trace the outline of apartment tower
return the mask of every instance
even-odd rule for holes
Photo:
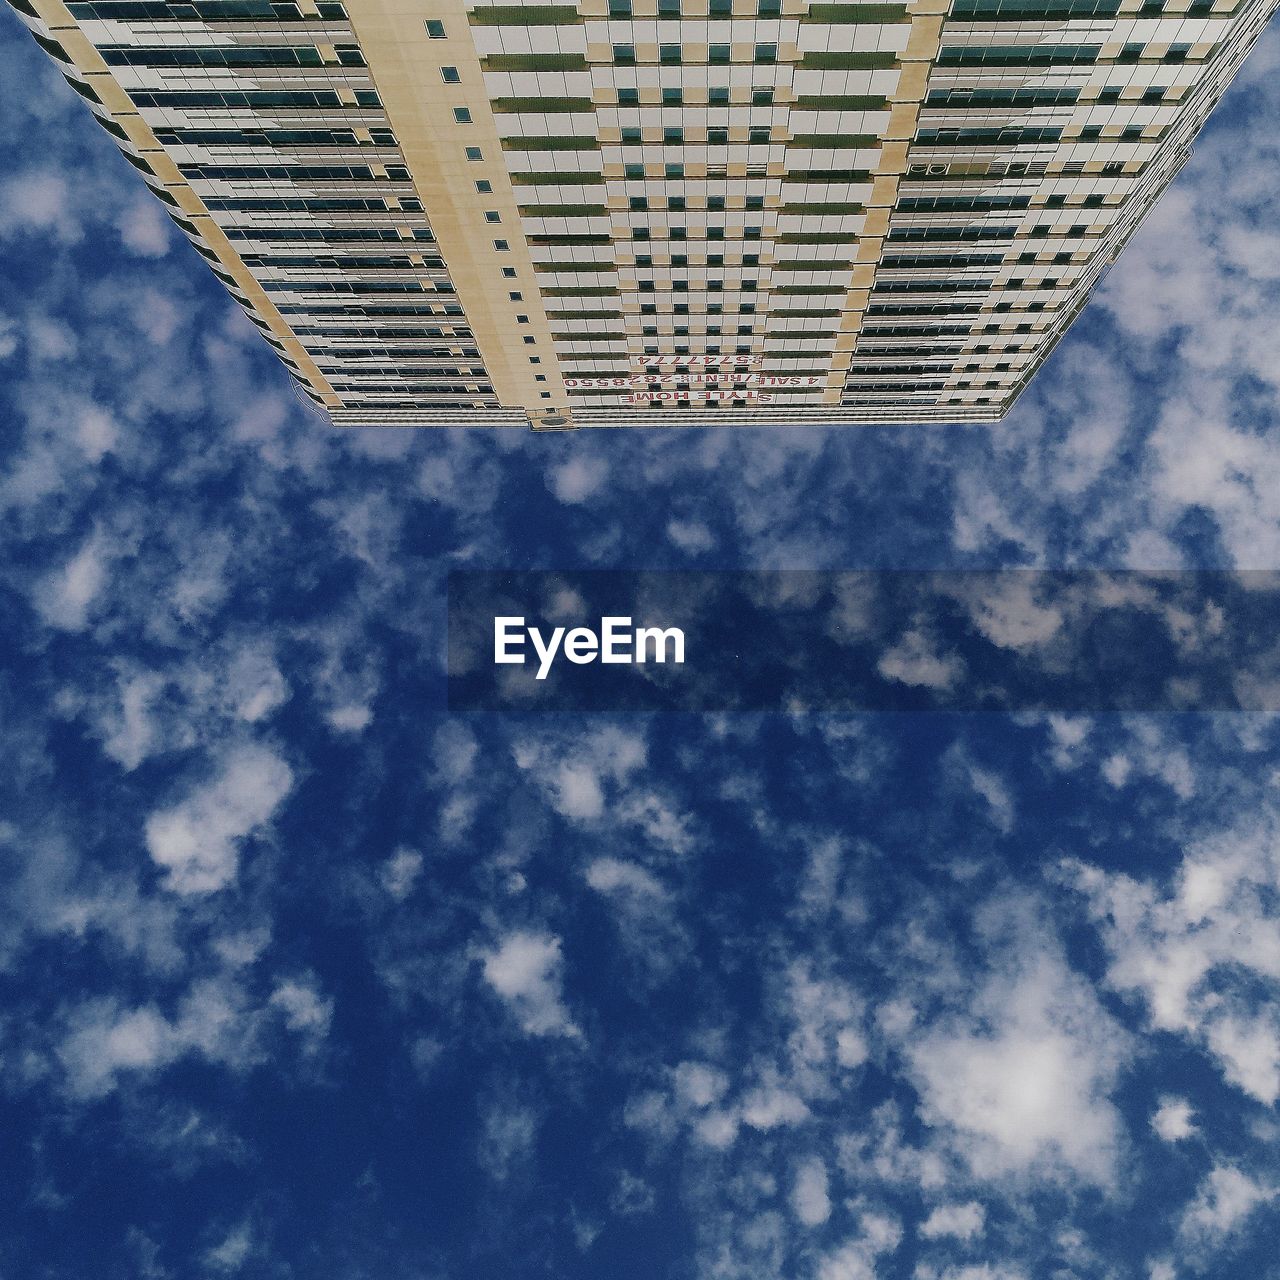
[[[584,0],[576,5],[440,0],[8,0],[312,400],[340,424],[611,426],[734,423],[990,421],[1004,414],[1083,305],[1092,287],[1187,157],[1193,138],[1280,0],[907,0],[903,3],[812,3],[808,0]]]

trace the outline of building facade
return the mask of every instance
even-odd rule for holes
[[[1004,414],[1084,303],[1091,288],[1189,154],[1191,142],[1280,0],[908,0],[904,3],[812,3],[808,0],[584,0],[576,5],[440,0],[8,0],[314,402],[340,424],[607,426],[738,423],[989,421]]]

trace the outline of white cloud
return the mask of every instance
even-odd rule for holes
[[[87,624],[90,610],[105,586],[107,574],[107,559],[102,538],[95,534],[86,540],[75,554],[57,571],[43,580],[36,590],[35,607],[48,624],[62,630],[73,631],[83,630]]]
[[[421,874],[423,866],[423,858],[420,852],[403,847],[398,849],[383,864],[379,872],[379,878],[384,890],[398,901],[402,901],[411,894]]]
[[[1160,1106],[1151,1119],[1152,1128],[1165,1142],[1175,1142],[1191,1136],[1197,1131],[1194,1121],[1194,1113],[1189,1103],[1184,1099],[1167,1096],[1161,1099]]]
[[[939,654],[922,631],[914,629],[903,634],[898,643],[884,653],[877,664],[877,669],[886,679],[893,679],[910,686],[944,690],[953,686],[964,671],[963,663],[955,655]]]
[[[506,1182],[520,1166],[530,1160],[534,1152],[539,1126],[539,1117],[532,1107],[510,1098],[501,1098],[488,1105],[485,1111],[479,1150],[480,1163],[491,1178],[498,1182]]]
[[[564,816],[575,819],[586,820],[600,817],[604,808],[604,798],[598,775],[589,763],[562,764],[554,781],[556,807]]]
[[[982,1205],[974,1200],[964,1203],[941,1205],[933,1209],[928,1217],[919,1228],[920,1235],[928,1239],[947,1237],[970,1240],[982,1232],[985,1220],[985,1211]]]
[[[1280,981],[1280,913],[1271,902],[1271,888],[1280,878],[1280,847],[1275,816],[1266,813],[1246,827],[1197,841],[1186,851],[1168,891],[1152,882],[1071,863],[1067,871],[1087,896],[1109,955],[1108,982],[1115,988],[1141,997],[1153,1027],[1187,1036],[1207,1048],[1228,1080],[1259,1101],[1270,1104],[1280,1097],[1280,1016],[1271,1000],[1259,999],[1258,990],[1273,990]]]
[[[548,485],[558,500],[567,504],[580,504],[599,491],[608,476],[609,466],[603,458],[591,456],[576,456],[561,464],[550,469],[548,476]]]
[[[673,519],[667,523],[666,531],[668,539],[685,553],[694,554],[710,551],[715,545],[716,539],[706,525],[697,521]]]
[[[362,704],[345,704],[330,709],[326,714],[326,719],[331,726],[340,732],[357,733],[367,728],[373,718],[371,708]]]
[[[624,892],[639,896],[660,898],[665,896],[662,886],[653,875],[637,864],[610,857],[602,857],[594,860],[587,868],[586,879],[591,888],[602,893]]]
[[[208,893],[225,887],[236,875],[240,842],[270,820],[293,785],[293,772],[280,756],[262,745],[242,745],[227,751],[216,774],[175,806],[152,814],[146,821],[146,845],[154,861],[166,871],[166,887],[181,894]]]
[[[726,1093],[729,1082],[724,1072],[705,1063],[692,1061],[679,1063],[673,1070],[673,1081],[677,1099],[684,1105],[696,1108],[706,1108],[718,1102]]]
[[[509,1004],[524,1030],[532,1035],[580,1035],[562,1000],[562,963],[560,939],[551,935],[526,931],[515,931],[505,937],[496,950],[485,954],[483,962],[484,977],[493,990]]]
[[[332,1019],[333,1001],[321,995],[312,978],[286,980],[278,984],[270,998],[269,1006],[281,1012],[287,1028],[303,1037],[313,1048],[327,1036]]]
[[[900,1224],[894,1219],[884,1214],[864,1213],[860,1220],[861,1234],[821,1256],[817,1267],[817,1280],[876,1280],[876,1259],[883,1254],[893,1253],[900,1243],[902,1234]]]
[[[813,1227],[826,1222],[831,1213],[828,1172],[821,1158],[813,1157],[802,1163],[796,1173],[791,1195],[791,1206],[796,1217],[804,1226]]]
[[[135,256],[152,258],[165,256],[170,246],[170,236],[167,221],[154,201],[148,198],[143,198],[124,209],[118,217],[117,224],[123,243],[128,251]]]
[[[245,1221],[234,1228],[219,1243],[205,1252],[204,1261],[206,1268],[221,1275],[231,1275],[241,1271],[253,1251],[253,1236],[249,1223]]]
[[[997,943],[992,971],[978,981],[966,1013],[911,1033],[901,1047],[921,1097],[921,1113],[927,1124],[950,1128],[974,1173],[987,1177],[1035,1171],[1047,1177],[1069,1175],[1108,1186],[1114,1178],[1122,1132],[1119,1115],[1109,1096],[1129,1046],[1122,1030],[1099,1003],[1090,984],[1068,968],[1053,938],[1027,912],[1026,906],[1012,902],[985,912],[990,928],[1005,914],[1016,937],[1007,952]]]
[[[1275,1188],[1259,1183],[1234,1166],[1218,1165],[1201,1181],[1193,1198],[1184,1211],[1179,1226],[1179,1234],[1191,1243],[1212,1246],[1238,1230],[1258,1207],[1275,1199],[1277,1192]]]

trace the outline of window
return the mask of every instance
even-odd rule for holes
[[[1142,139],[1143,130],[1141,126],[1128,126],[1123,129],[1121,136],[1122,140],[1129,141],[1134,141]]]
[[[535,382],[546,382],[546,375],[540,374],[535,374],[534,377]]]
[[[1190,43],[1176,43],[1171,45],[1161,61],[1172,62],[1185,61],[1190,53],[1192,46]]]
[[[749,142],[755,144],[768,143],[770,140],[770,129],[766,126],[752,127],[749,131]]]
[[[447,84],[456,84],[460,83],[460,76],[457,68],[453,66],[444,66],[440,69],[443,82]]]
[[[682,226],[672,226],[669,230],[669,239],[676,240],[682,241],[686,239],[686,228]]]
[[[1099,101],[1109,103],[1113,103],[1120,100],[1122,89],[1116,86],[1107,86],[1099,93]]]
[[[517,274],[515,269],[511,267],[502,267],[502,274],[504,278],[515,278],[516,274]]]
[[[745,208],[755,210],[763,209],[764,205],[764,201],[763,196],[755,195],[749,195],[746,197]]]
[[[621,139],[624,144],[640,144],[643,140],[642,130],[637,127],[626,127],[621,130]]]
[[[708,197],[707,205],[708,211],[715,212],[723,212],[725,209],[725,197],[721,195],[713,195]]]
[[[499,211],[489,210],[484,215],[486,222],[491,223],[501,223],[501,218]]]
[[[633,45],[629,44],[613,44],[613,59],[616,64],[629,65],[634,65],[635,61],[635,50]]]
[[[1122,63],[1136,62],[1142,57],[1145,47],[1144,43],[1138,42],[1130,42],[1125,44],[1117,60]]]
[[[650,233],[648,227],[637,227],[632,229],[632,236],[633,240],[648,241],[650,238]]]
[[[517,314],[516,319],[517,323],[528,324],[529,322],[529,318],[527,314]]]
[[[509,291],[509,299],[513,301],[522,301],[522,293],[518,291]]]
[[[752,97],[752,105],[759,106],[765,106],[772,105],[774,100],[774,90],[770,88],[766,89],[759,89],[753,90]]]
[[[472,122],[472,118],[469,109],[462,107],[456,107],[453,111],[455,122],[458,123],[468,124]]]
[[[620,88],[617,92],[618,101],[619,105],[639,105],[639,97],[637,89],[632,89]]]
[[[719,65],[728,64],[731,60],[731,46],[727,44],[713,44],[709,45],[708,60],[710,64]]]
[[[427,33],[430,38],[435,39],[445,38],[446,34],[443,22],[436,20],[426,20],[425,27]]]
[[[732,0],[710,0],[710,14],[714,17],[724,17],[731,16],[732,12]]]
[[[502,252],[509,252],[509,243],[505,240],[499,240],[501,239],[493,241],[495,250]]]
[[[728,144],[728,130],[725,128],[710,128],[707,132],[707,141],[709,145],[716,146],[724,146]]]
[[[677,44],[664,43],[659,46],[660,61],[662,65],[680,65],[682,60],[681,51],[681,46]]]
[[[466,159],[470,162],[482,161],[483,157],[480,147],[469,146],[465,148]]]
[[[662,102],[664,106],[678,106],[683,104],[683,97],[681,88],[664,88],[662,91]]]
[[[624,174],[625,178],[634,180],[645,178],[645,165],[638,163],[629,163],[624,166]]]
[[[1165,96],[1166,90],[1161,87],[1155,87],[1144,90],[1142,97],[1142,103],[1158,102],[1163,100]]]
[[[609,15],[612,17],[630,17],[632,13],[632,9],[631,0],[609,0]]]
[[[668,179],[683,179],[684,175],[684,168],[683,164],[675,163],[665,165],[665,177]]]
[[[781,0],[759,0],[757,12],[760,17],[775,17],[780,15],[781,11]]]
[[[730,91],[728,87],[724,86],[717,86],[709,88],[708,95],[708,101],[710,105],[728,105],[730,101]]]
[[[708,227],[706,234],[708,240],[717,241],[723,241],[725,237],[725,229],[722,227]]]
[[[478,180],[475,184],[477,193],[485,194],[492,193],[492,183],[488,180]]]
[[[629,198],[629,209],[632,211],[643,211],[648,209],[648,203],[647,198],[640,196],[634,196]]]
[[[540,357],[530,357],[529,363],[537,365],[541,363]],[[531,339],[526,339],[526,341],[531,341]]]
[[[665,127],[663,133],[663,138],[664,144],[669,145],[682,144],[684,141],[684,132],[682,127]]]
[[[535,338],[530,335],[525,335],[523,340],[526,345],[535,345]]]
[[[777,45],[773,43],[757,43],[755,47],[754,62],[759,65],[772,65],[777,63]]]
[[[686,202],[684,196],[670,196],[667,201],[667,209],[670,211],[684,211],[686,207]]]
[[[679,17],[681,14],[681,7],[680,0],[658,0],[658,10],[659,16],[666,17]]]

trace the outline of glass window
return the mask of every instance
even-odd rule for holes
[[[727,44],[711,44],[709,47],[708,59],[710,64],[728,64],[731,60],[731,46]]]
[[[683,101],[682,89],[678,88],[664,88],[662,91],[662,99],[663,105],[682,105]]]
[[[483,158],[480,147],[467,146],[465,150],[466,159],[471,162],[481,161]]]
[[[469,109],[462,107],[454,108],[454,118],[456,123],[472,123],[472,118]]]
[[[756,64],[769,65],[775,64],[777,60],[777,45],[772,43],[756,43],[754,59]]]
[[[681,46],[677,44],[664,43],[659,46],[660,62],[664,65],[680,65],[682,60],[681,51]]]
[[[707,132],[707,140],[709,145],[718,146],[728,145],[728,130],[724,128],[710,128]]]
[[[629,44],[613,44],[613,57],[616,64],[635,64],[635,50],[633,45]]]
[[[487,210],[484,215],[486,222],[491,223],[501,223],[501,217],[499,212],[494,210]]]
[[[433,39],[444,38],[446,34],[443,22],[436,20],[427,20],[425,23],[425,28],[429,37]]]
[[[632,7],[631,0],[609,0],[609,13],[611,17],[630,17],[632,13]]]
[[[509,251],[509,241],[499,239],[493,241],[495,250],[504,252]]]
[[[619,105],[639,105],[638,89],[619,88],[617,92],[618,100]]]
[[[642,130],[637,127],[626,127],[621,130],[622,142],[628,144],[640,144],[643,140]]]
[[[442,80],[448,84],[455,84],[460,83],[460,76],[457,68],[453,66],[445,66],[441,68]]]
[[[684,140],[684,132],[682,127],[666,127],[663,132],[664,136],[663,139],[664,143],[669,145],[682,144]]]
[[[710,88],[708,92],[708,100],[711,105],[728,105],[730,101],[730,89],[726,86],[716,86]]]
[[[488,180],[478,180],[475,185],[478,193],[485,194],[492,192],[492,183]]]

